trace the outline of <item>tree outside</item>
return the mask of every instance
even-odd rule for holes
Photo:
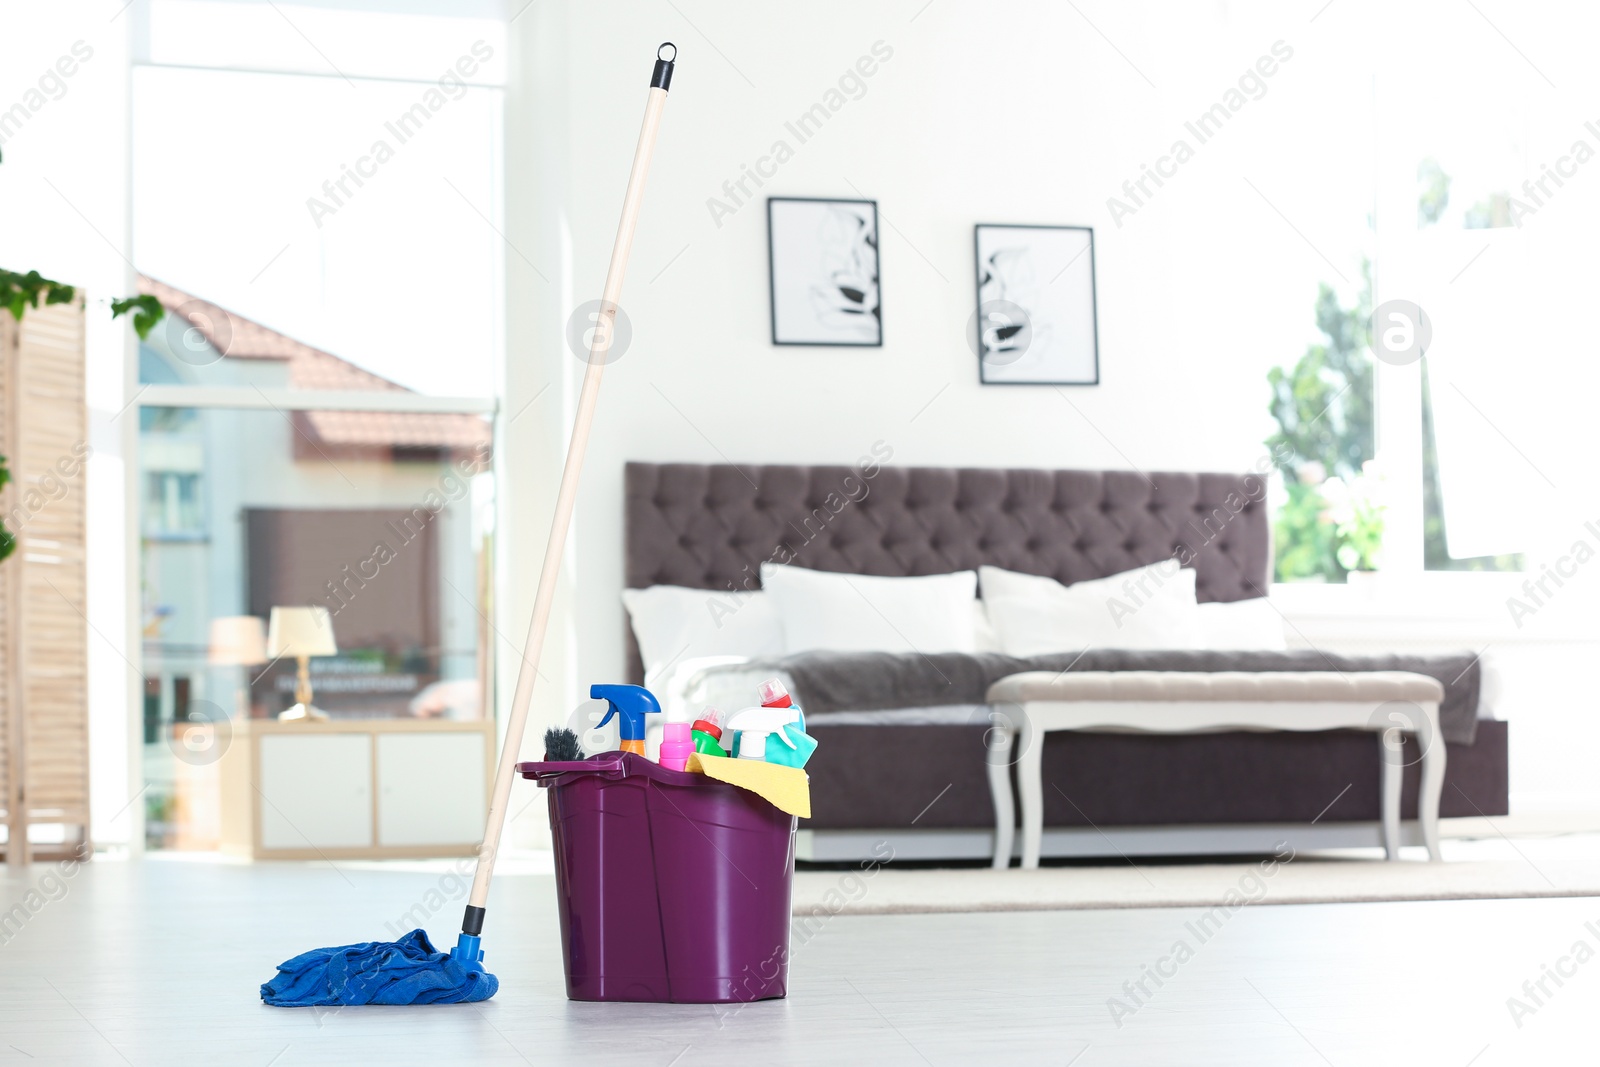
[[[1287,496],[1274,521],[1275,580],[1343,582],[1350,571],[1376,569],[1384,527],[1372,462],[1374,455],[1374,371],[1369,341],[1371,302],[1370,264],[1363,263],[1361,288],[1352,306],[1345,306],[1330,285],[1321,284],[1313,311],[1322,339],[1310,345],[1292,368],[1274,367],[1269,371],[1270,411],[1280,428],[1266,442],[1283,474]]]

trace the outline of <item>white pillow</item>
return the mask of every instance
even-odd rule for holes
[[[974,571],[916,577],[881,577],[816,571],[798,567],[763,563],[761,567],[762,586],[774,598],[782,623],[785,651],[790,654],[815,650],[913,652],[972,652],[977,650],[973,608],[977,577]]]
[[[1200,647],[1209,650],[1268,650],[1281,651],[1287,649],[1283,617],[1264,596],[1224,603],[1202,603],[1198,605],[1198,618]]]
[[[998,634],[989,618],[986,606],[981,598],[974,598],[973,605],[974,651],[982,653],[998,653],[1002,651]]]
[[[1029,656],[1096,648],[1192,650],[1200,647],[1194,570],[1180,567],[1174,559],[1104,578],[1064,585],[1052,579],[985,566],[979,569],[985,603],[1006,655]]]
[[[675,661],[722,655],[750,657],[777,656],[783,653],[783,632],[772,597],[762,592],[723,591],[659,585],[641,589],[625,589],[622,594],[647,674]]]

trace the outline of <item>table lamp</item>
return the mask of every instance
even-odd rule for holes
[[[265,626],[261,618],[253,616],[214,617],[210,623],[207,656],[207,663],[216,666],[256,666],[267,662]],[[236,714],[246,718],[249,714],[245,690],[241,687],[236,690]]]
[[[309,658],[313,656],[331,656],[337,653],[330,615],[326,608],[311,606],[272,607],[267,642],[267,652],[271,657],[292,656],[299,662],[295,694],[296,704],[278,715],[279,720],[327,720],[329,715],[312,705],[313,692],[309,674]]]
[[[266,651],[266,635],[263,620],[254,616],[215,617],[210,621],[207,662],[214,665],[235,666],[251,666],[263,664],[269,660]]]

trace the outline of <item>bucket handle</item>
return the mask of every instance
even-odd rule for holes
[[[620,754],[616,757],[575,761],[547,761],[525,762],[518,765],[517,769],[524,778],[533,779],[543,784],[569,774],[597,775],[610,779],[620,779],[628,776],[627,764]]]

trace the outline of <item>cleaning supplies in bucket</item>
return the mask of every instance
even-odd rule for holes
[[[518,771],[549,791],[549,813],[567,995],[572,1000],[679,1003],[739,1003],[786,996],[796,818],[745,787],[726,783],[708,774],[675,772],[634,753],[610,753],[576,764],[521,763]],[[746,763],[747,768],[799,774],[786,768]],[[692,760],[740,761],[695,755]]]
[[[606,720],[619,719],[623,749],[568,761],[578,739],[567,730],[550,731],[545,761],[517,764],[518,771],[548,790],[568,997],[576,1000],[699,1003],[741,1002],[786,996],[789,923],[797,817],[810,817],[809,779],[801,767],[817,745],[803,730],[803,711],[783,692],[784,707],[749,708],[724,723],[721,713],[708,707],[694,722],[666,722],[656,763],[643,753],[647,716],[661,710],[653,695],[636,685],[594,685],[590,696],[608,701]],[[742,759],[726,755],[722,741],[742,737]]]
[[[584,756],[579,740],[575,732],[567,728],[551,727],[545,732],[545,760],[558,762],[583,760]]]
[[[782,680],[778,678],[773,678],[762,682],[757,686],[757,690],[759,702],[762,707],[777,708],[788,708],[794,706],[792,698]]]
[[[689,759],[688,770],[740,787],[760,797],[783,812],[803,818],[811,818],[809,779],[804,770],[765,761],[722,757],[697,753]]]
[[[760,761],[798,768],[803,767],[817,747],[817,741],[805,732],[794,708],[753,707],[737,712],[730,721],[729,728],[738,734],[737,758]]]
[[[761,683],[757,690],[762,705],[737,712],[728,722],[728,731],[735,736],[731,754],[738,758],[758,760],[802,769],[817,747],[817,742],[805,730],[803,709],[795,703],[780,679],[774,678]]]
[[[608,761],[619,751],[640,756],[668,771],[697,773],[745,789],[790,815],[810,818],[809,778],[802,769],[819,745],[804,729],[804,710],[795,703],[780,679],[773,678],[758,686],[758,697],[767,703],[734,714],[724,729],[720,710],[708,706],[694,723],[668,722],[662,726],[656,759],[651,759],[644,742],[648,733],[647,716],[660,713],[659,701],[646,688],[624,684],[595,684],[590,697],[607,701],[607,711],[597,730],[617,719],[620,725],[618,748],[588,755],[586,762],[563,761],[556,752],[572,753],[576,739],[574,731],[553,729],[547,733],[546,761],[536,765],[544,775],[590,771],[596,761]]]
[[[654,695],[642,686],[623,684],[594,684],[590,690],[590,698],[606,700],[609,706],[607,713],[597,726],[603,728],[614,716],[620,720],[620,750],[642,756],[646,754],[645,740],[647,731],[646,717],[651,714],[661,714],[661,708]]]
[[[736,757],[741,759],[766,760],[768,755],[768,739],[773,734],[778,734],[781,739],[784,728],[792,723],[796,717],[791,709],[783,708],[752,707],[736,712],[730,720],[729,727],[736,733],[737,739]]]
[[[659,753],[659,762],[664,768],[681,771],[686,770],[689,756],[695,753],[695,747],[691,735],[691,724],[682,722],[668,722],[664,728],[664,734]]]
[[[724,755],[726,751],[722,743],[723,733],[721,728],[722,714],[716,707],[707,707],[692,724],[691,735],[696,752],[711,755]]]

